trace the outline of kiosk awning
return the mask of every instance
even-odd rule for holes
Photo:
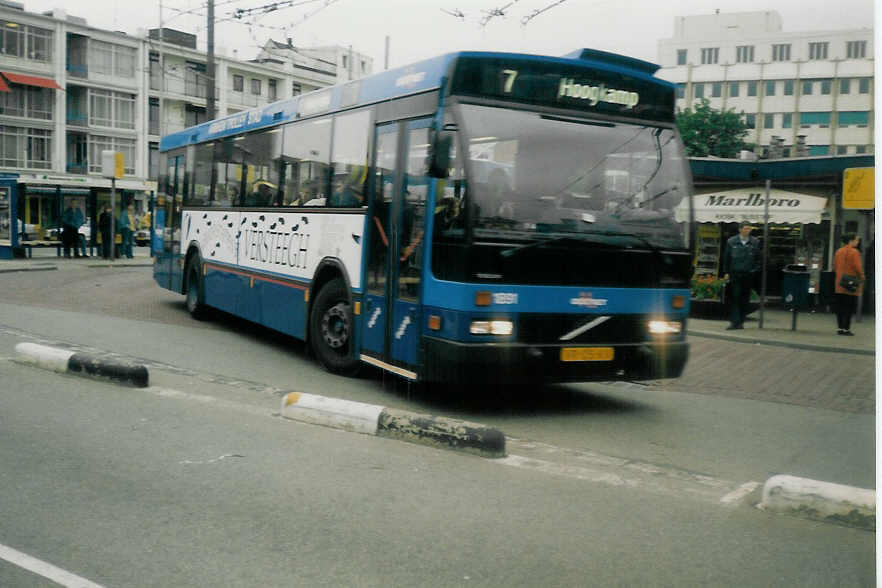
[[[759,223],[763,223],[766,194],[763,187],[738,189],[720,192],[714,192],[693,196],[694,217],[697,222],[738,222],[745,221]],[[827,204],[827,198],[780,190],[771,189],[770,193],[769,206],[769,222],[779,224],[816,224],[821,222],[823,212]],[[689,221],[688,201],[684,200],[675,209],[676,221],[681,222]]]

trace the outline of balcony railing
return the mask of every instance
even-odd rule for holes
[[[68,162],[66,165],[66,170],[68,173],[81,174],[88,174],[88,166],[87,162]]]
[[[88,128],[88,115],[84,113],[76,113],[68,112],[67,117],[67,125],[72,126]]]
[[[262,95],[255,95],[250,93],[230,91],[228,94],[228,103],[232,105],[236,105],[252,107],[264,105],[269,103],[267,97]]]
[[[66,67],[69,76],[79,78],[88,78],[88,66],[81,64],[74,64],[68,63]]]

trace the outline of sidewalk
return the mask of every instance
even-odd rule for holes
[[[837,335],[836,314],[823,312],[799,312],[796,317],[796,331],[792,330],[793,314],[786,310],[766,308],[763,317],[763,329],[759,328],[760,310],[752,312],[742,330],[727,331],[728,320],[711,320],[690,317],[688,323],[688,334],[692,337],[706,337],[746,343],[769,345],[828,352],[847,353],[871,356],[875,354],[875,316],[865,314],[859,323],[856,316],[852,318],[851,330],[855,336],[849,337]]]
[[[137,247],[133,248],[133,259],[121,258],[110,260],[106,260],[97,255],[84,258],[65,258],[57,255],[56,247],[34,248],[32,258],[18,258],[11,260],[0,260],[0,273],[27,271],[43,271],[75,269],[85,267],[117,267],[150,266],[154,263],[148,247]],[[97,247],[93,252],[98,253]]]

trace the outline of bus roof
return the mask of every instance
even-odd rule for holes
[[[652,76],[659,67],[654,64],[625,56],[592,49],[581,49],[562,57],[509,53],[465,51],[450,53],[341,84],[317,90],[287,99],[222,117],[163,137],[160,144],[160,152],[188,145],[209,141],[324,113],[361,106],[440,88],[444,77],[450,74],[452,64],[461,58],[484,59],[488,60],[513,58],[540,63],[577,64],[581,67],[589,67],[610,72],[619,72],[642,81],[673,88],[673,84]]]

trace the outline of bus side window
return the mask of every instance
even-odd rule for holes
[[[334,125],[332,192],[328,206],[345,208],[360,207],[367,204],[365,198],[367,183],[367,163],[370,128],[370,110],[361,111],[336,117]]]
[[[284,129],[281,158],[285,163],[285,169],[283,173],[285,179],[284,196],[284,206],[325,206],[329,189],[329,183],[331,127],[331,117],[288,124]]]
[[[415,300],[418,295],[422,262],[423,242],[425,226],[425,211],[429,180],[425,167],[429,128],[410,130],[405,181],[404,203],[401,222],[401,237],[399,291],[399,298]]]
[[[214,143],[196,145],[193,150],[193,173],[191,181],[192,192],[185,195],[184,206],[207,206],[214,203],[211,202],[212,160],[214,149]]]
[[[216,142],[213,160],[216,174],[215,199],[218,205],[225,207],[240,206],[241,182],[242,178],[241,151],[232,137]]]
[[[276,128],[248,134],[242,142],[243,158],[243,172],[245,176],[244,207],[266,207],[271,205],[279,190],[279,167],[277,163],[281,152],[281,145],[282,129]]]

